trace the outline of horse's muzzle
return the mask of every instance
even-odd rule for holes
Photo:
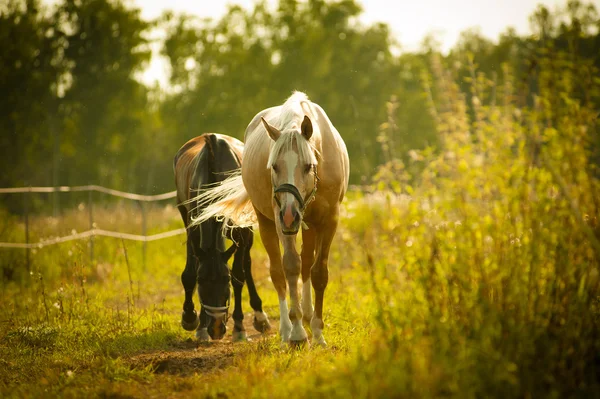
[[[298,233],[301,223],[301,216],[299,211],[295,209],[291,206],[287,206],[281,210],[279,215],[283,234],[288,235],[293,235]]]
[[[218,319],[210,318],[207,327],[207,331],[212,340],[221,340],[226,333],[227,329],[226,325],[222,319]]]

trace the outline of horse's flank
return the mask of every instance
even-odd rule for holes
[[[216,169],[208,165],[201,165],[201,163],[214,162],[214,156],[198,156],[204,148],[208,149],[211,153],[217,149],[211,149],[211,142],[214,141],[213,145],[223,147],[218,153],[223,154],[223,148],[233,152],[228,156],[227,168],[231,170],[239,170],[232,160],[237,159],[238,165],[243,155],[243,143],[236,139],[228,136],[215,133],[209,133],[189,140],[178,152],[174,160],[174,167],[176,182],[178,203],[186,209],[188,214],[186,228],[201,224],[201,222],[195,223],[196,217],[200,210],[208,204],[202,194],[209,187],[214,187],[216,183],[224,180],[229,181],[228,176],[234,176],[236,172],[227,172],[227,174],[217,174],[208,172]],[[227,142],[227,147],[221,146],[223,142]],[[212,217],[208,217],[202,221],[209,221]]]
[[[173,162],[173,166],[176,182],[178,204],[185,205],[188,211],[198,188],[199,181],[203,180],[204,184],[209,183],[213,178],[206,176],[202,179],[198,174],[198,164],[201,158],[197,156],[204,147],[211,144],[209,138],[212,136],[218,140],[225,140],[233,151],[236,158],[241,162],[243,154],[243,143],[232,137],[216,133],[207,133],[189,140],[183,145],[174,158]],[[203,168],[203,170],[208,170],[208,168]]]

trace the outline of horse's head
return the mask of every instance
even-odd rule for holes
[[[206,254],[207,256],[200,262],[198,270],[198,292],[203,311],[207,319],[207,332],[213,340],[217,340],[222,339],[226,332],[226,324],[229,316],[230,286],[230,272],[227,262],[231,256],[235,251],[235,243],[227,251],[221,252],[215,249]]]
[[[281,227],[283,233],[289,235],[297,234],[301,225],[304,212],[309,203],[313,200],[316,193],[318,177],[317,172],[317,160],[314,149],[309,142],[313,132],[313,127],[310,118],[305,115],[299,129],[295,126],[291,129],[282,132],[262,119],[265,128],[271,138],[275,143],[272,147],[267,167],[271,170],[275,214],[278,214]]]

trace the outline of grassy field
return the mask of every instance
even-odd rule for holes
[[[185,261],[184,235],[148,244],[147,269],[143,268],[141,244],[109,238],[95,238],[95,262],[89,263],[88,240],[66,243],[35,250],[32,256],[33,273],[22,276],[20,282],[4,283],[0,304],[5,311],[0,322],[2,370],[0,376],[3,397],[44,396],[122,395],[160,397],[197,394],[208,395],[231,394],[240,390],[269,398],[290,388],[289,384],[278,384],[279,377],[288,374],[301,390],[304,378],[316,378],[315,365],[328,371],[347,368],[353,354],[365,344],[372,324],[373,300],[363,294],[370,284],[358,284],[357,268],[364,253],[352,243],[352,237],[342,231],[336,244],[337,251],[332,255],[332,276],[327,298],[327,319],[329,348],[292,351],[280,347],[277,332],[278,302],[268,276],[268,263],[259,239],[253,250],[254,275],[267,312],[274,322],[272,333],[263,336],[252,329],[250,307],[245,299],[250,343],[232,343],[229,334],[224,341],[197,345],[192,334],[181,329],[179,323],[183,294],[179,277]],[[82,207],[65,214],[60,223],[53,223],[51,216],[34,219],[31,229],[49,236],[66,234],[72,229],[57,227],[87,223],[87,211]],[[117,207],[99,212],[99,219],[107,218],[105,224],[99,227],[114,230],[136,232],[136,208]],[[150,233],[180,226],[179,214],[172,206],[154,208],[148,215],[155,223]],[[24,251],[15,252],[10,259],[24,258]]]
[[[410,162],[389,159],[377,171],[370,194],[351,192],[346,199],[330,260],[330,281],[325,298],[326,348],[281,349],[276,333],[277,299],[268,277],[268,263],[259,239],[251,252],[258,289],[275,329],[264,337],[248,329],[252,340],[245,343],[220,342],[198,345],[179,325],[183,294],[179,279],[185,256],[183,235],[149,244],[146,265],[141,261],[142,245],[103,237],[95,239],[95,262],[90,262],[87,240],[39,249],[32,254],[32,274],[25,273],[23,251],[3,251],[0,257],[4,277],[0,299],[0,397],[212,397],[216,398],[337,397],[359,398],[600,397],[600,322],[599,317],[600,215],[598,169],[590,160],[592,137],[598,133],[597,111],[578,96],[581,92],[575,67],[559,57],[540,60],[539,93],[531,96],[529,106],[519,99],[509,70],[504,70],[501,84],[473,73],[471,93],[461,93],[453,72],[432,61],[432,76],[423,78],[443,144],[441,148],[410,152]],[[38,217],[31,222],[34,239],[86,229],[87,213],[82,205],[57,219]],[[137,233],[141,223],[136,208],[114,206],[97,211],[99,228]],[[168,206],[149,210],[149,234],[181,226],[175,208]],[[23,221],[4,213],[0,241],[22,241]],[[598,96],[600,82],[594,79],[585,89],[589,96]],[[385,125],[380,136],[385,144]]]

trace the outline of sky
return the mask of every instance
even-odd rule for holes
[[[529,33],[528,18],[539,4],[543,4],[552,9],[566,4],[566,0],[357,0],[362,4],[364,12],[359,19],[363,23],[386,22],[391,28],[392,32],[403,50],[410,51],[417,49],[425,36],[430,33],[435,33],[436,37],[441,43],[442,51],[448,51],[456,42],[461,32],[467,29],[477,27],[484,36],[494,40],[511,25],[519,35]],[[134,4],[142,10],[142,17],[149,19],[156,18],[164,11],[169,9],[178,12],[183,12],[201,17],[220,18],[226,11],[227,5],[235,3],[245,8],[251,8],[255,0],[133,0]],[[159,44],[154,44],[153,49],[153,57],[149,66],[139,77],[145,84],[153,85],[156,81],[165,88],[168,77],[168,63],[158,55]],[[154,37],[160,37],[161,32],[155,32]],[[276,0],[269,0],[269,4],[276,4]]]

